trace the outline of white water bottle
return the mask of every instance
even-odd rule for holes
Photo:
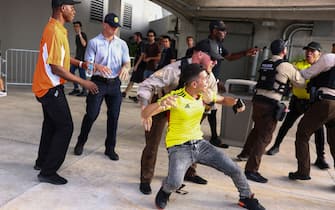
[[[94,67],[94,62],[91,60],[89,60],[88,69],[87,67],[86,73],[86,77],[90,78],[91,76],[92,78]]]

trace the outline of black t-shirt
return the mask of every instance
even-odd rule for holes
[[[168,49],[163,49],[162,53],[161,54],[161,58],[159,63],[157,69],[160,69],[169,64],[170,64],[170,63],[172,59],[176,59],[177,55],[175,54],[177,54],[175,49],[171,48],[166,48]]]
[[[134,65],[136,64],[140,57],[143,52],[144,54],[145,48],[145,43],[142,41],[136,45],[135,54]],[[142,61],[139,65],[138,68],[144,69],[146,64],[143,60]]]
[[[223,46],[223,42],[221,41],[215,41],[217,46],[217,52],[223,57],[227,56],[229,53],[229,51]],[[215,77],[217,78],[219,75],[220,70],[220,66],[223,60],[217,60],[217,64],[213,67],[212,71]],[[214,41],[213,39],[212,41]]]
[[[76,35],[76,54],[75,58],[82,61],[83,59],[84,61],[85,52],[87,44],[87,37],[85,33],[81,32],[81,34],[83,38],[86,42],[86,46],[84,47],[81,42],[79,36],[80,35]]]
[[[192,48],[188,48],[185,54],[185,57],[189,58],[192,57],[193,53],[193,51],[194,47],[190,47]]]

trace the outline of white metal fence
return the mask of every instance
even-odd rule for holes
[[[31,85],[32,81],[33,75],[37,61],[39,51],[37,50],[15,49],[7,49],[5,55],[5,64],[7,80],[7,84],[24,85]]]
[[[5,51],[5,56],[3,59],[4,65],[5,63],[5,68],[3,72],[2,71],[2,76],[5,80],[6,88],[7,90],[7,84],[14,85],[31,85],[35,68],[37,63],[38,56],[39,50],[15,49],[9,49]],[[127,87],[128,81],[123,81],[123,88]],[[135,58],[131,57],[131,66],[133,67],[134,63],[134,59]],[[0,74],[1,72],[1,64],[0,66]],[[135,84],[135,88],[137,87]]]

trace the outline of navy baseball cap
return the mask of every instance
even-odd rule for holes
[[[108,24],[112,27],[121,27],[120,23],[119,18],[116,14],[112,13],[110,13],[106,15],[104,19],[104,22]]]
[[[52,0],[52,8],[57,8],[63,5],[72,5],[81,3],[80,1],[66,0]]]
[[[211,40],[207,39],[205,39],[200,41],[195,45],[194,50],[199,51],[201,51],[205,53],[210,56],[212,60],[220,60],[224,58],[219,54],[217,49],[214,48],[217,48],[217,44],[215,47],[215,44],[211,43]]]
[[[285,48],[286,46],[287,48],[287,42],[281,39],[276,39],[278,40],[274,40],[271,44],[270,48],[273,55],[277,55],[282,52]]]

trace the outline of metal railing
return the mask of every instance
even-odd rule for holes
[[[15,49],[7,49],[5,55],[5,64],[7,80],[7,84],[22,85],[31,85],[32,83],[33,75],[37,61],[39,51],[37,50]]]
[[[15,49],[7,49],[5,53],[5,58],[2,60],[5,64],[5,72],[4,74],[7,80],[6,84],[15,85],[32,85],[33,76],[37,62],[39,50]],[[127,86],[129,81],[123,81],[122,86]],[[131,66],[133,67],[134,63],[134,59],[135,58],[131,57]]]

